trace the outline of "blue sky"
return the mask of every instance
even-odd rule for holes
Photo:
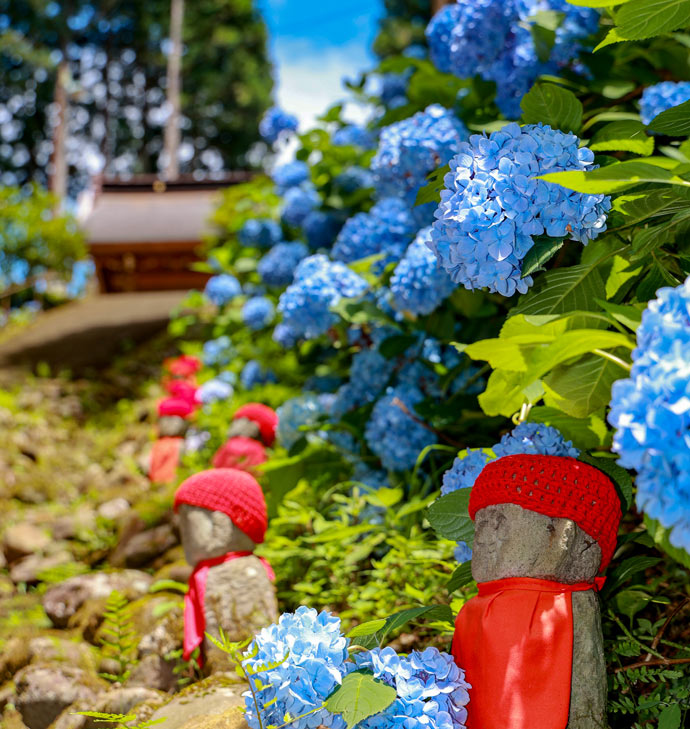
[[[281,106],[299,117],[301,130],[308,128],[317,116],[333,103],[347,97],[347,90],[342,87],[342,77],[355,77],[358,72],[372,66],[374,62],[370,47],[376,32],[378,18],[382,12],[381,0],[258,0],[257,4],[263,13],[269,29],[271,53],[275,65],[276,85],[276,99]],[[357,109],[350,109],[352,116],[357,116]]]

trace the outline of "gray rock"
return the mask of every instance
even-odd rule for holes
[[[512,577],[528,577],[552,580],[568,584],[592,580],[598,572],[601,561],[600,546],[570,519],[549,517],[513,504],[503,504],[486,507],[475,514],[475,534],[472,562],[472,573],[477,583]],[[598,598],[593,591],[572,593],[573,615],[573,662],[570,711],[567,729],[597,729],[606,727],[606,672]]]
[[[115,687],[101,693],[91,702],[79,701],[64,710],[51,726],[50,729],[99,729],[103,727],[103,723],[98,723],[92,718],[79,715],[74,713],[80,711],[93,711],[105,713],[126,715],[132,713],[136,713],[136,707],[143,704],[157,708],[163,704],[169,699],[168,695],[159,691],[141,687]]]
[[[151,720],[167,719],[161,726],[167,729],[247,729],[248,726],[240,709],[245,704],[241,694],[247,689],[246,685],[226,677],[216,676],[189,687],[180,693],[167,704],[161,707],[151,716]]]
[[[95,673],[96,669],[96,655],[94,649],[85,642],[69,640],[53,635],[45,635],[31,639],[28,644],[28,654],[30,663],[65,663]]]
[[[79,700],[92,703],[96,696],[107,688],[107,684],[93,675],[72,666],[48,665],[36,664],[22,669],[15,677],[16,696],[14,703],[28,729],[45,729],[67,708]]]
[[[32,554],[26,557],[12,566],[10,570],[10,578],[16,584],[23,583],[34,584],[40,581],[39,577],[42,573],[74,561],[71,553],[66,550],[61,550],[49,555]]]
[[[86,601],[97,599],[104,600],[108,598],[114,589],[124,593],[131,599],[139,597],[147,593],[152,581],[151,577],[146,573],[135,570],[123,570],[118,572],[101,572],[77,576],[69,579],[48,589],[43,597],[43,606],[46,613],[56,627],[63,628],[67,626],[70,619]]]
[[[278,609],[274,586],[268,578],[264,566],[255,555],[244,557],[213,567],[209,571],[206,587],[205,600],[206,632],[218,638],[220,626],[230,641],[236,642],[251,637],[263,628],[277,621],[278,617]],[[229,670],[228,656],[205,639],[204,646],[206,669],[211,672]]]
[[[127,687],[143,687],[156,689],[165,692],[172,692],[177,686],[177,677],[174,672],[175,662],[171,660],[166,660],[162,655],[150,654],[142,657],[140,661],[134,666],[126,683]]]
[[[52,534],[55,539],[73,539],[85,531],[91,530],[95,527],[96,519],[94,511],[87,507],[82,507],[73,513],[64,515],[56,519],[52,525]]]
[[[46,531],[30,523],[21,523],[9,527],[5,532],[3,536],[3,551],[7,562],[11,563],[34,553],[39,552],[46,548],[51,542],[50,537]]]
[[[119,497],[105,502],[98,507],[97,514],[102,518],[114,521],[125,515],[131,508],[129,503],[126,499]]]
[[[178,543],[178,539],[172,526],[168,524],[163,524],[134,535],[119,544],[111,558],[111,562],[117,566],[140,567],[151,562]]]

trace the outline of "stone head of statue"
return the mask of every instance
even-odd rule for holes
[[[194,566],[201,561],[211,559],[235,551],[253,551],[256,544],[250,537],[239,529],[228,515],[220,511],[209,510],[201,507],[182,504],[178,510],[180,531],[185,558],[189,564]]]
[[[179,416],[171,415],[166,416],[161,416],[158,421],[158,428],[160,437],[183,437],[187,432],[189,425],[187,420]]]

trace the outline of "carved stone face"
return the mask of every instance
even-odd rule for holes
[[[184,418],[177,416],[161,416],[158,421],[158,425],[159,435],[162,437],[180,437],[184,436],[188,428],[188,423]]]
[[[570,519],[549,517],[513,504],[490,505],[475,514],[475,534],[472,562],[472,575],[478,583],[510,577],[529,577],[553,580],[570,584],[582,581],[590,581],[597,575],[601,561],[601,550],[598,544]]]
[[[246,418],[239,418],[233,421],[228,431],[228,438],[239,437],[244,437],[256,440],[261,440],[261,432],[259,426],[253,421]]]
[[[179,523],[183,548],[187,562],[193,566],[201,561],[221,556],[232,551],[253,551],[256,545],[247,535],[236,527],[228,515],[218,511],[211,511],[198,507],[182,504],[179,509]]]

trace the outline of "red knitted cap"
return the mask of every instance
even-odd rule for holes
[[[167,359],[164,363],[164,367],[172,374],[176,376],[184,377],[192,375],[200,370],[202,364],[200,359],[194,356],[188,355],[182,355],[172,359]]]
[[[266,446],[271,446],[275,439],[275,435],[278,422],[278,417],[276,413],[272,408],[260,403],[247,403],[235,412],[233,419],[245,418],[257,424],[259,427],[262,439]]]
[[[158,413],[159,417],[168,416],[178,416],[184,418],[189,417],[194,411],[194,405],[187,400],[177,397],[169,397],[160,401],[158,405]]]
[[[241,436],[237,436],[230,439],[222,446],[218,450],[213,457],[212,464],[214,468],[234,468],[247,471],[252,472],[254,467],[263,463],[267,460],[267,456],[264,446],[259,442],[253,439]]]
[[[196,404],[195,396],[199,387],[183,379],[177,379],[166,382],[165,386],[169,394],[173,397],[188,401],[194,405]]]
[[[247,472],[231,468],[221,468],[203,471],[192,476],[182,483],[175,494],[174,507],[175,512],[182,503],[214,511],[219,511],[228,515],[236,526],[257,544],[263,542],[267,526],[267,508],[262,490],[256,479]]]
[[[583,531],[598,542],[602,552],[601,572],[609,563],[615,550],[617,533],[621,515],[620,501],[614,484],[604,473],[589,465],[569,457],[530,454],[507,455],[488,463],[477,478],[471,492],[469,504],[469,516],[474,520],[477,511],[487,506],[509,503],[555,518],[565,518],[573,520]]]

